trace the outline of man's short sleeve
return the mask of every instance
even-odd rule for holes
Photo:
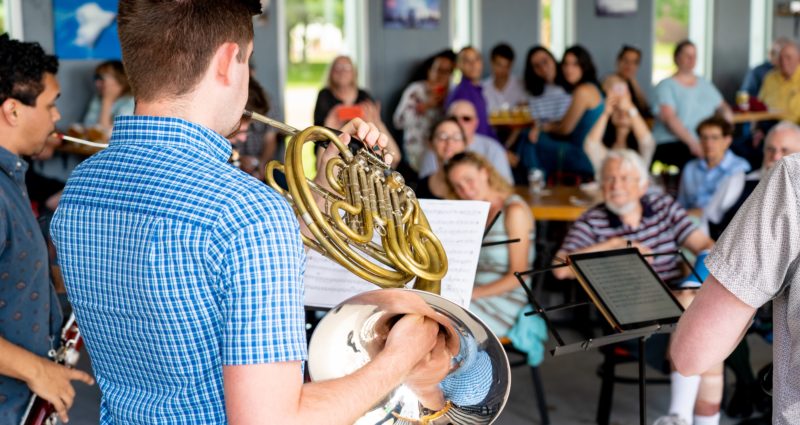
[[[237,232],[226,255],[225,266],[222,276],[226,290],[223,308],[224,321],[222,355],[223,365],[237,365],[304,360],[306,356],[305,323],[303,300],[303,275],[305,264],[305,253],[295,220],[287,220],[278,214],[274,219],[248,225]]]
[[[688,216],[685,209],[677,202],[670,197],[669,198],[669,202],[667,207],[669,208],[669,219],[678,244],[682,245],[686,240],[697,228],[697,227]]]
[[[797,187],[792,183],[800,178],[800,158],[790,157],[777,163],[767,178],[760,183],[741,208],[720,238],[706,261],[709,270],[722,285],[744,302],[756,309],[778,294],[787,278],[787,273],[800,253],[800,226]]]

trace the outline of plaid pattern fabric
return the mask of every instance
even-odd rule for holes
[[[271,189],[226,163],[231,149],[228,141],[210,129],[178,119],[135,116],[117,117],[110,146],[82,163],[73,173],[67,185],[52,226],[66,285],[86,342],[102,393],[101,424],[206,424],[226,422],[221,366],[304,360],[306,355],[302,285],[305,257],[298,224],[289,205]]]

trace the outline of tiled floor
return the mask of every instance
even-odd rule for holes
[[[546,394],[551,423],[555,425],[593,424],[599,395],[600,381],[595,372],[603,357],[596,350],[558,357],[547,357],[540,368]],[[527,367],[512,368],[512,385],[508,403],[496,425],[539,424],[531,378]],[[615,390],[611,422],[618,425],[638,424],[638,386],[617,384]],[[94,387],[77,384],[78,395],[70,415],[70,425],[88,425],[97,423],[99,408],[99,391]],[[667,385],[654,385],[647,388],[647,415],[649,424],[665,413],[669,402],[669,390]],[[749,340],[752,351],[752,363],[757,369],[771,360],[771,348],[758,337],[750,336]],[[635,364],[621,366],[619,372],[632,376],[636,374]],[[725,425],[735,424],[739,422],[723,416],[721,423]],[[87,356],[82,356],[81,368],[89,369]],[[654,376],[658,373],[648,369],[648,376]]]

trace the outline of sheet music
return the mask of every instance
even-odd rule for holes
[[[680,316],[682,312],[661,284],[638,255],[631,254],[578,260],[578,266],[598,295],[604,302],[614,317],[623,325]]]
[[[448,271],[442,282],[441,296],[466,308],[470,301],[484,229],[486,223],[489,207],[489,203],[477,201],[456,201],[421,199],[420,204],[431,226],[432,231],[441,241],[448,258]],[[308,257],[305,276],[305,304],[309,306],[329,308],[337,305],[348,298],[362,292],[379,289],[377,286],[359,278],[341,266],[314,251],[308,251]],[[412,286],[413,281],[407,285]]]

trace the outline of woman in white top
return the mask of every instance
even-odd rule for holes
[[[603,112],[586,136],[584,149],[595,170],[600,170],[601,165],[609,150],[618,149],[631,149],[639,153],[644,164],[649,164],[655,151],[655,141],[647,125],[632,100],[631,94],[625,81],[618,76],[612,75],[607,78],[603,87],[607,95],[606,102]]]
[[[426,70],[424,79],[412,82],[404,91],[393,117],[393,122],[396,128],[403,131],[403,152],[407,162],[415,171],[419,171],[422,156],[425,151],[427,139],[432,125],[444,116],[444,101],[447,95],[449,81],[455,66],[455,54],[450,50],[444,50],[426,61],[423,65]]]

